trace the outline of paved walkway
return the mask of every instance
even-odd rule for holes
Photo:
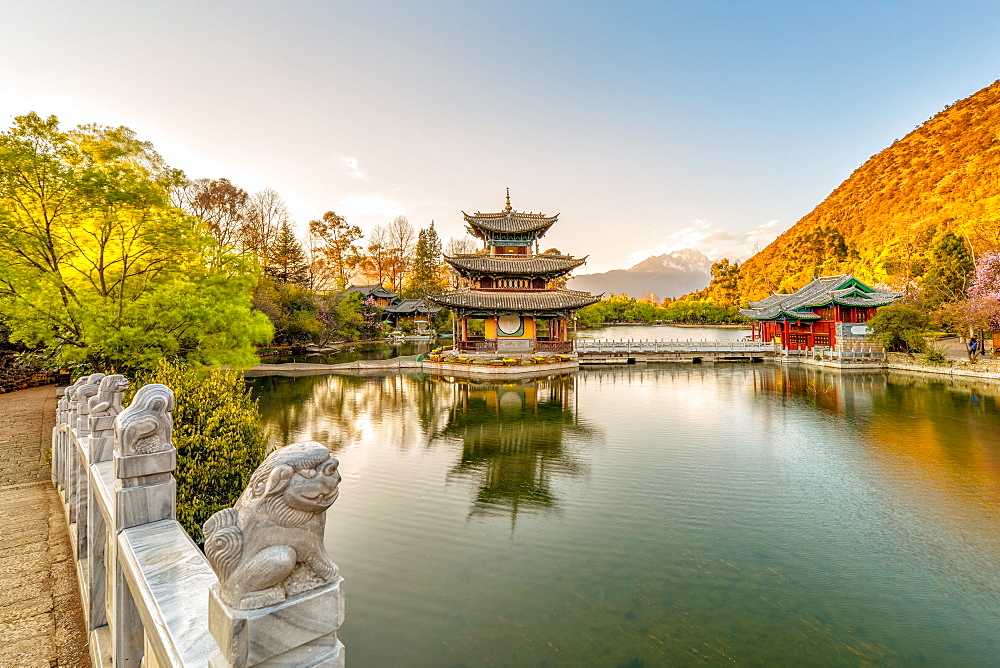
[[[56,399],[54,385],[0,395],[0,667],[90,667],[89,653],[67,528],[58,494],[52,486],[47,458],[55,417]]]

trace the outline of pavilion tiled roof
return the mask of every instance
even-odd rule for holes
[[[558,214],[551,216],[539,213],[529,213],[510,210],[496,213],[482,213],[468,214],[463,211],[463,216],[473,234],[482,237],[482,231],[512,234],[546,230],[558,220]]]
[[[540,311],[570,309],[577,309],[600,301],[601,297],[584,292],[561,289],[557,290],[533,291],[500,290],[494,291],[466,288],[431,297],[429,299],[444,306],[495,311]]]
[[[877,291],[858,280],[851,273],[817,278],[793,294],[787,295],[772,295],[762,300],[750,303],[750,308],[741,310],[743,315],[756,320],[768,320],[781,317],[792,319],[811,320],[819,319],[819,315],[804,309],[817,308],[833,304],[847,306],[867,308],[889,305],[903,293]]]
[[[381,285],[376,284],[372,285],[356,286],[352,285],[345,290],[345,294],[348,293],[357,292],[361,294],[366,298],[370,297],[387,299],[391,301],[398,298],[399,294],[388,290]]]
[[[405,315],[418,314],[433,314],[439,312],[442,308],[428,304],[422,299],[405,299],[393,305],[385,307],[382,312],[385,314]]]
[[[447,256],[444,260],[464,274],[515,275],[563,275],[586,263],[586,258],[575,258],[563,255],[513,256],[498,256],[482,254]]]

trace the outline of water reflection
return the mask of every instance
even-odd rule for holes
[[[566,443],[567,434],[583,442],[592,441],[598,432],[579,420],[574,409],[577,382],[569,375],[505,383],[481,382],[420,374],[360,377],[347,375],[254,378],[251,382],[273,447],[301,440],[317,440],[337,451],[345,444],[361,440],[365,434],[376,430],[381,439],[403,450],[418,445],[428,449],[442,444],[461,449],[446,478],[451,482],[472,481],[476,487],[469,515],[510,515],[513,521],[519,512],[556,509],[558,502],[552,489],[554,478],[583,475],[588,468]]]
[[[579,421],[573,408],[577,390],[572,376],[560,376],[542,380],[504,384],[457,381],[457,401],[450,411],[447,424],[438,435],[460,442],[462,449],[461,458],[449,473],[449,479],[473,478],[478,486],[471,514],[509,514],[514,522],[519,511],[556,508],[557,501],[552,489],[553,477],[576,476],[586,471],[586,466],[566,447],[565,436],[570,433],[579,438],[591,439],[595,434],[593,429]]]
[[[334,445],[344,461],[345,491],[328,521],[327,547],[350,580],[350,619],[343,636],[357,664],[378,666],[561,665],[999,665],[1000,581],[995,577],[1000,531],[1000,387],[902,374],[844,373],[811,367],[671,364],[583,370],[570,376],[503,384],[423,376],[261,378],[251,381],[275,443],[314,438]]]
[[[754,366],[753,389],[755,393],[780,397],[786,401],[812,404],[824,413],[847,421],[859,440],[868,443],[872,457],[906,467],[907,474],[924,477],[927,485],[945,490],[954,485],[966,492],[976,490],[974,497],[983,509],[995,514],[1000,501],[1000,449],[994,447],[1000,436],[1000,384],[989,380],[972,381],[904,372],[883,373],[841,372],[820,367]]]

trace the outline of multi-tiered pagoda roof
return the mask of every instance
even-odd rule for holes
[[[471,214],[463,213],[467,228],[472,235],[482,239],[490,238],[494,235],[509,235],[532,234],[535,239],[541,238],[545,233],[557,220],[559,214],[550,216],[540,213],[534,213],[520,212],[510,209],[508,201],[508,208],[498,213],[479,213]]]
[[[465,254],[448,257],[447,261],[460,275],[466,278],[482,275],[499,276],[526,275],[549,277],[560,277],[586,263],[586,257],[582,258],[553,254],[546,254],[531,256],[496,256],[481,254]]]
[[[540,254],[532,253],[532,247],[558,219],[558,215],[518,212],[511,208],[508,190],[506,206],[501,212],[492,213],[463,214],[470,233],[484,241],[484,251],[473,254],[462,254],[444,258],[458,274],[470,282],[469,287],[432,297],[436,303],[473,313],[521,313],[550,314],[558,312],[567,317],[568,312],[601,300],[589,294],[557,287],[553,283],[585,263],[586,259],[550,252]]]

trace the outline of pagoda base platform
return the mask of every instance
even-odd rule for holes
[[[437,361],[429,359],[421,360],[423,371],[441,373],[450,375],[486,377],[524,377],[536,375],[546,375],[553,372],[570,371],[578,369],[580,364],[576,355],[549,355],[526,353],[513,354],[509,352],[460,352],[452,350],[444,352],[440,355],[450,359]]]
[[[531,364],[514,366],[498,366],[475,364],[436,362],[423,361],[422,370],[426,373],[436,373],[444,375],[466,377],[523,378],[563,372],[570,372],[579,369],[579,362],[574,360],[564,362]]]

